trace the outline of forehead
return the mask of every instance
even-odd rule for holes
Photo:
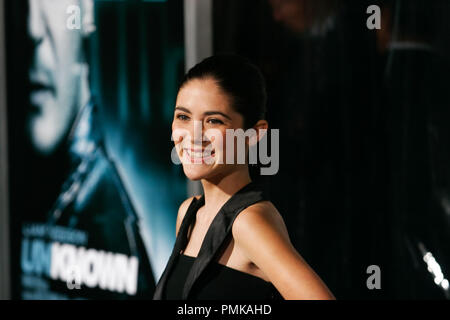
[[[28,29],[32,36],[42,36],[35,33],[44,32],[39,29],[45,29],[46,32],[52,34],[57,37],[66,38],[74,34],[87,36],[88,35],[95,30],[94,17],[94,0],[28,0],[29,9],[28,24]],[[81,25],[79,30],[67,29],[68,21],[72,21],[76,18],[79,18]]]
[[[184,107],[188,109],[193,113],[198,111],[201,112],[209,110],[216,110],[229,113],[233,113],[228,96],[223,92],[213,79],[209,78],[205,79],[194,79],[187,82],[179,91],[177,97],[176,105]]]

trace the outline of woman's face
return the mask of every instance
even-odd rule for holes
[[[192,180],[206,179],[218,176],[225,176],[237,168],[236,160],[231,164],[226,164],[226,130],[243,128],[244,120],[242,115],[233,110],[228,97],[211,77],[205,79],[194,79],[187,82],[178,92],[172,125],[172,135],[177,153],[182,163],[185,175]]]

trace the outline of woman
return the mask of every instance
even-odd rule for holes
[[[266,99],[264,79],[258,69],[247,60],[235,55],[219,55],[207,58],[192,68],[183,79],[177,96],[172,127],[176,152],[183,165],[184,172],[190,180],[200,180],[205,194],[187,199],[180,205],[176,225],[176,242],[171,256],[155,291],[154,299],[269,299],[274,298],[295,299],[335,299],[332,294],[321,280],[296,251],[291,243],[282,217],[258,185],[251,180],[248,166],[249,148],[263,137],[261,129],[268,129],[268,122],[264,120]],[[255,129],[254,139],[245,138],[245,162],[233,161],[240,157],[234,141],[226,139],[227,129],[239,130]],[[233,150],[233,157],[226,157]]]

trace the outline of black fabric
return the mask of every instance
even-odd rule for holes
[[[231,298],[235,300],[263,300],[281,298],[275,288],[271,283],[250,274],[230,268],[217,262],[212,262],[208,267],[208,271],[202,275],[190,292],[190,298],[198,300],[225,300]],[[196,258],[184,255],[180,255],[177,262],[170,275],[167,282],[164,298],[168,300],[182,300],[183,284]]]
[[[186,275],[182,274],[176,275],[186,279],[183,285],[181,299],[195,299],[195,297],[190,295],[191,291],[195,291],[197,297],[204,294],[199,294],[200,284],[205,285],[205,280],[212,274],[215,263],[221,250],[230,238],[232,225],[235,219],[240,212],[252,204],[268,199],[260,186],[254,182],[250,182],[233,195],[221,208],[213,220],[206,234],[197,257],[193,262]],[[195,220],[196,213],[200,207],[204,205],[205,200],[203,194],[199,199],[193,198],[180,227],[174,248],[164,271],[155,290],[154,299],[159,300],[165,298],[165,292],[168,280],[179,259],[181,251],[185,248],[188,242],[187,234],[189,227]],[[221,287],[221,281],[214,281],[214,288],[218,293],[225,289]],[[228,283],[237,283],[239,278]],[[229,299],[235,299],[235,294],[233,294]],[[257,290],[253,290],[256,297],[258,294]],[[222,295],[221,298],[225,299],[228,298]],[[195,284],[195,290],[192,290]]]

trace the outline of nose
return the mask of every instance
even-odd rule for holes
[[[192,121],[194,122],[193,126],[190,127],[190,138],[191,144],[195,145],[199,145],[201,146],[205,140],[203,126],[203,121],[196,120]]]
[[[28,4],[29,4],[28,28],[28,33],[31,39],[37,46],[44,36],[45,32],[45,21],[43,17],[42,6],[42,2],[34,0],[29,0]]]

